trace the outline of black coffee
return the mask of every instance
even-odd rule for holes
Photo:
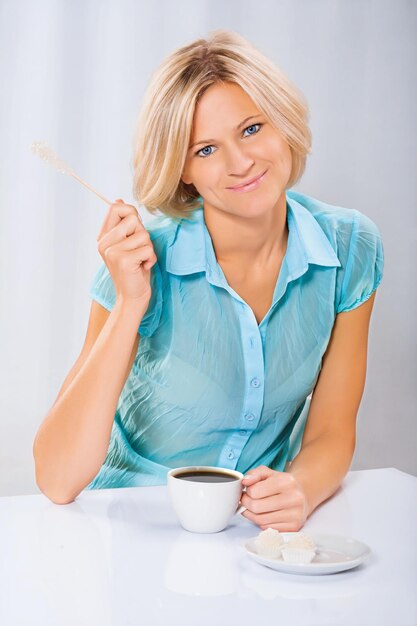
[[[231,474],[227,474],[226,472],[204,471],[200,470],[191,470],[189,471],[185,471],[175,475],[175,478],[196,482],[209,483],[221,483],[235,481],[239,478]]]

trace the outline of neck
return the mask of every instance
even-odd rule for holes
[[[204,219],[212,240],[217,260],[220,265],[237,265],[243,268],[262,269],[270,263],[275,263],[277,258],[282,259],[285,254],[288,236],[286,201],[285,193],[283,193],[278,202],[270,211],[258,217],[248,218],[220,211],[208,205],[204,207]]]

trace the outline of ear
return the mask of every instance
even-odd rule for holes
[[[182,175],[181,174],[181,179],[184,184],[192,184],[192,180],[184,171]]]

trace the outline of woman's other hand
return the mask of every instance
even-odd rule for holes
[[[273,470],[265,466],[260,466],[247,472],[241,485],[247,489],[242,495],[241,504],[248,509],[241,514],[256,524],[263,530],[269,527],[283,532],[296,532],[302,528],[308,516],[308,507],[307,498],[301,486],[291,474]]]

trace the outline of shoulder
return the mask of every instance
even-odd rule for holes
[[[174,241],[178,227],[181,220],[172,218],[163,215],[161,216],[154,216],[147,220],[144,224],[145,229],[148,231],[152,242],[158,249],[164,249]]]
[[[308,210],[320,226],[333,248],[340,263],[336,271],[335,300],[336,312],[348,311],[356,307],[369,298],[381,281],[384,267],[384,251],[381,235],[378,227],[373,220],[359,210],[330,204],[291,190],[288,195]]]
[[[145,228],[149,233],[156,257],[158,268],[155,267],[156,273],[160,274],[160,280],[168,280],[168,276],[166,272],[167,256],[170,248],[174,243],[177,238],[180,226],[183,220],[180,218],[174,218],[163,215],[150,217],[144,224]]]
[[[304,194],[292,190],[287,193],[289,197],[293,199],[306,208],[318,223],[332,245],[336,253],[342,257],[348,255],[352,244],[354,244],[358,237],[366,238],[376,245],[381,239],[381,235],[378,227],[373,220],[356,208],[349,208],[342,206],[331,204]],[[341,262],[344,260],[339,258]]]

